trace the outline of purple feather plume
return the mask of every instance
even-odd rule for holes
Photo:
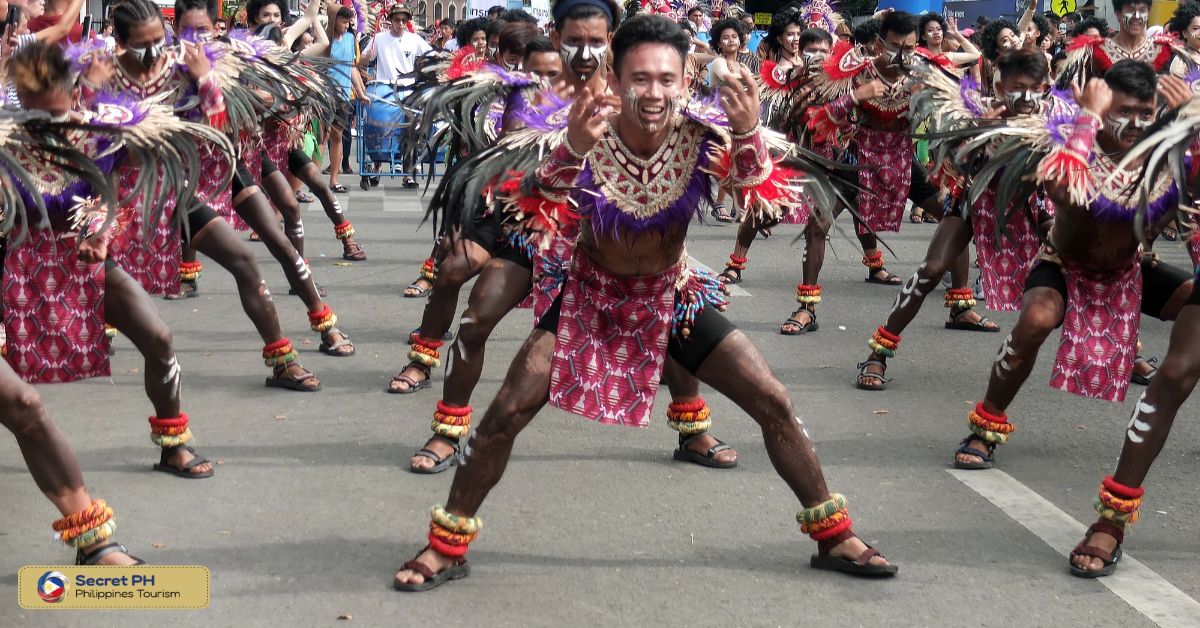
[[[982,102],[979,83],[972,75],[966,74],[959,82],[960,89],[959,91],[962,103],[967,110],[976,118],[982,118],[988,113]]]

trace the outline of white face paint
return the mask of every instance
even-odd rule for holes
[[[1036,103],[1041,100],[1043,93],[1033,90],[1023,90],[1025,91],[1004,92],[1004,103],[1009,111],[1016,113],[1036,108]]]
[[[1127,29],[1132,25],[1145,25],[1149,17],[1149,10],[1138,10],[1126,7],[1121,13],[1119,19],[1123,28]]]
[[[1106,114],[1104,123],[1105,131],[1114,138],[1121,140],[1128,130],[1135,129],[1139,131],[1138,135],[1152,124],[1152,121],[1139,117],[1131,119],[1127,117],[1117,117],[1110,114]]]
[[[581,81],[587,81],[599,68],[607,49],[607,45],[589,46],[578,46],[561,43],[560,52],[564,66],[577,75]]]

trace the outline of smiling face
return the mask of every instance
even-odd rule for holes
[[[1182,36],[1186,45],[1190,48],[1194,50],[1200,49],[1200,17],[1194,17],[1191,21],[1186,29],[1183,31]]]
[[[1014,50],[1020,47],[1022,41],[1015,31],[1008,28],[1003,28],[997,36],[997,48],[1002,52]]]
[[[648,43],[634,46],[622,58],[621,66],[617,71],[614,91],[623,97],[620,116],[622,128],[639,128],[653,133],[664,130],[674,115],[679,100],[684,90],[683,60],[678,51],[669,45],[658,43]]]
[[[1108,111],[1105,116],[1102,132],[1122,150],[1127,150],[1140,138],[1144,130],[1151,125],[1155,117],[1155,108],[1153,99],[1149,100],[1140,100],[1135,95],[1113,89],[1112,94],[1112,102]]]
[[[778,37],[778,42],[783,50],[790,55],[795,55],[799,53],[799,42],[802,29],[798,24],[789,24],[785,29]]]

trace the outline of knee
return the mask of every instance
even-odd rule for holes
[[[154,357],[165,362],[173,356],[173,335],[169,327],[160,322],[151,329],[147,335],[146,357]]]
[[[16,434],[27,434],[45,429],[44,414],[40,410],[43,404],[39,392],[32,386],[21,382],[19,386],[13,389],[6,391],[0,401],[3,406],[4,420]]]
[[[916,273],[924,280],[931,280],[940,279],[949,268],[951,261],[946,259],[934,256],[924,261]]]
[[[789,393],[782,383],[773,377],[756,402],[759,416],[756,418],[761,425],[778,425],[795,420],[796,412]]]
[[[495,321],[477,312],[468,309],[462,316],[457,334],[460,342],[468,348],[477,348],[483,346],[495,326]]]
[[[438,264],[436,285],[456,290],[468,281],[472,274],[468,264],[455,255],[449,255]]]
[[[1193,389],[1200,378],[1200,359],[1190,356],[1180,355],[1178,351],[1175,355],[1168,354],[1158,369],[1154,379],[1161,380],[1158,385],[1166,387],[1176,393],[1185,395]]]
[[[1014,343],[1041,345],[1061,322],[1061,314],[1051,308],[1037,307],[1030,307],[1021,316],[1018,326],[1013,331]]]

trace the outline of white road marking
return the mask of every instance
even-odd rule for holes
[[[1086,532],[1086,526],[1004,472],[996,470],[974,471],[948,469],[948,473],[984,497],[1063,556],[1067,557]],[[1125,552],[1116,573],[1097,580],[1136,610],[1162,628],[1194,628],[1200,615],[1200,604],[1150,569]],[[1064,564],[1064,577],[1070,577]]]
[[[749,292],[737,285],[728,285],[730,296],[745,297],[752,296]],[[711,272],[715,275],[717,273],[707,266],[689,254],[688,259],[691,266]]]

